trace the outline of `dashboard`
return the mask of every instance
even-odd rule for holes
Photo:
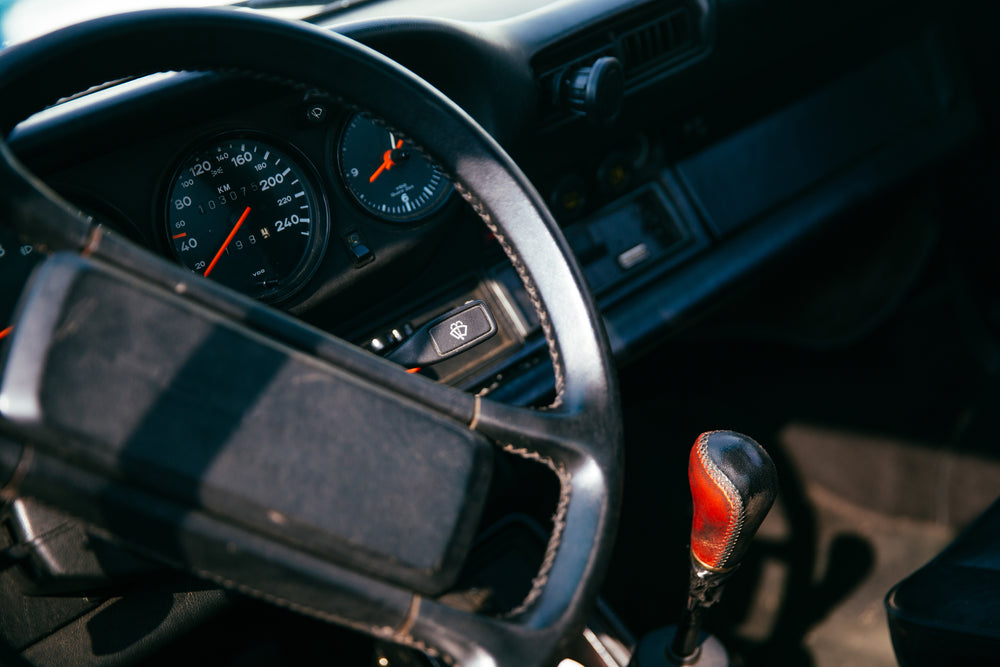
[[[649,410],[649,427],[627,454],[649,470],[646,487],[669,485],[667,458],[632,456],[667,441],[663,420],[687,409],[683,394],[691,386],[655,376],[642,364],[682,337],[736,339],[763,326],[765,337],[819,348],[848,339],[889,309],[915,276],[934,230],[906,219],[928,199],[907,197],[983,133],[982,88],[967,80],[952,25],[964,3],[945,8],[925,0],[523,0],[489,4],[460,0],[382,0],[340,3],[308,20],[320,28],[344,34],[416,72],[458,104],[507,152],[548,206],[596,299],[617,368],[639,367],[623,385],[623,410]],[[483,404],[552,405],[558,391],[546,337],[530,295],[497,239],[435,158],[437,150],[369,112],[363,99],[341,99],[298,83],[231,71],[183,71],[115,81],[60,101],[17,124],[7,142],[20,161],[84,214],[174,266],[216,281],[308,324],[294,347],[312,351],[325,332],[439,382],[491,399]],[[563,499],[549,469],[533,471],[538,493],[523,493],[512,473],[526,467],[508,448],[484,496],[512,496],[514,509],[548,522]],[[0,230],[0,340],[18,320],[17,297],[43,252]],[[237,401],[256,384],[227,369],[250,366],[238,345],[217,344],[189,366],[213,362],[227,370],[223,388],[208,387],[192,405],[211,422],[219,399]],[[380,490],[418,476],[404,458],[364,437],[356,456],[400,465]],[[332,400],[362,430],[390,412],[375,401],[356,407],[350,384]],[[157,331],[156,354],[174,364],[189,332],[180,318]],[[436,466],[440,443],[429,435],[417,450],[421,464]],[[704,383],[715,384],[739,349],[719,354]],[[328,396],[315,391],[305,416],[330,412]],[[64,622],[19,630],[25,646]],[[129,347],[131,330],[111,324],[115,350]],[[469,401],[469,424],[480,418],[478,398],[448,391]],[[413,381],[364,354],[354,355],[391,375]],[[741,404],[747,384],[735,383],[727,400]],[[528,593],[517,588],[503,604],[514,609]],[[531,560],[520,583],[530,583],[539,566]],[[364,528],[391,539],[397,535],[374,524]],[[426,518],[440,510],[436,500],[426,500]],[[444,389],[418,381],[425,396]],[[159,442],[160,426],[152,424],[149,442]],[[650,554],[643,524],[640,553]],[[636,385],[652,397],[635,402]],[[404,415],[399,438],[412,435]],[[246,45],[266,55],[270,44]]]
[[[901,3],[823,3],[804,13],[783,2],[708,0],[504,3],[503,8],[399,0],[360,5],[313,18],[314,22],[357,39],[410,67],[459,103],[509,151],[550,205],[601,304],[614,351],[623,364],[687,324],[720,298],[858,203],[919,171],[973,135],[977,120],[960,81],[953,77],[944,54],[947,35],[933,29],[933,14]],[[389,358],[417,331],[470,302],[483,303],[496,323],[496,334],[418,371],[469,390],[499,393],[516,402],[536,402],[551,392],[551,374],[534,310],[500,248],[434,163],[432,146],[418,146],[362,109],[315,91],[233,74],[173,72],[104,88],[52,107],[17,127],[9,142],[24,162],[85,213],[158,254]],[[571,99],[574,76],[586,78],[609,58],[620,64],[620,88],[598,95],[615,108],[607,119],[593,101]],[[4,238],[0,266],[5,282],[23,279],[33,259],[32,248]],[[846,33],[854,39],[851,54],[830,50]],[[13,297],[4,297],[3,318],[12,318]]]

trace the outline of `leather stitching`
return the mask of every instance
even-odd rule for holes
[[[720,569],[725,567],[730,556],[741,533],[745,517],[745,509],[741,497],[729,478],[721,471],[707,453],[710,436],[719,431],[713,431],[702,435],[698,441],[698,458],[709,475],[730,502],[730,507],[735,509],[736,516],[732,517],[725,534],[725,545],[717,565]]]
[[[554,409],[561,405],[565,379],[565,375],[558,347],[547,311],[542,302],[534,282],[516,251],[508,242],[506,238],[494,222],[490,213],[476,196],[464,187],[462,183],[453,178],[454,187],[480,217],[489,230],[495,237],[516,271],[536,312],[548,346],[554,369],[556,397],[549,407]]]
[[[523,601],[516,607],[505,614],[507,618],[516,616],[526,611],[540,596],[548,581],[548,576],[554,563],[561,541],[567,511],[572,492],[571,476],[562,464],[557,464],[550,458],[533,451],[507,444],[502,446],[502,450],[526,459],[542,463],[555,473],[560,483],[560,495],[553,518],[553,528],[540,569],[533,579],[531,589]]]

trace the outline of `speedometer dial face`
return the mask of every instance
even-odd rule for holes
[[[253,135],[224,135],[199,146],[183,159],[169,186],[166,213],[167,237],[178,260],[189,269],[255,298],[272,301],[288,297],[309,278],[323,251],[327,229],[325,201],[317,194],[311,174],[303,158],[269,140]]]
[[[445,201],[452,190],[451,184],[439,170],[415,148],[389,130],[362,114],[355,114],[349,120],[340,138],[339,147],[339,163],[341,175],[357,203],[368,212],[384,220],[400,223],[412,222],[427,217]]]

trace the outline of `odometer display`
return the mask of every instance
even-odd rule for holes
[[[166,234],[175,254],[183,266],[255,298],[274,301],[287,297],[303,284],[315,267],[325,244],[326,210],[324,201],[318,195],[303,159],[269,141],[250,135],[226,135],[199,146],[183,159],[169,186],[166,208]]]

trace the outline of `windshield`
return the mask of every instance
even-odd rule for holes
[[[343,0],[325,3],[314,0],[249,0],[229,2],[225,0],[90,0],[84,3],[77,0],[0,0],[0,48],[38,36],[62,27],[97,17],[135,10],[171,7],[205,7],[229,5],[240,5],[257,9],[267,7],[270,12],[290,18],[304,18],[324,9],[334,9],[339,5],[348,6],[371,0]]]
[[[425,17],[474,22],[501,21],[542,8],[559,0],[393,0],[389,2],[377,0],[90,0],[0,0],[0,48],[38,36],[62,27],[97,17],[136,10],[172,7],[195,7],[234,6],[250,11],[260,11],[287,19],[325,19],[333,14],[350,16],[352,20],[381,19],[388,16]]]

